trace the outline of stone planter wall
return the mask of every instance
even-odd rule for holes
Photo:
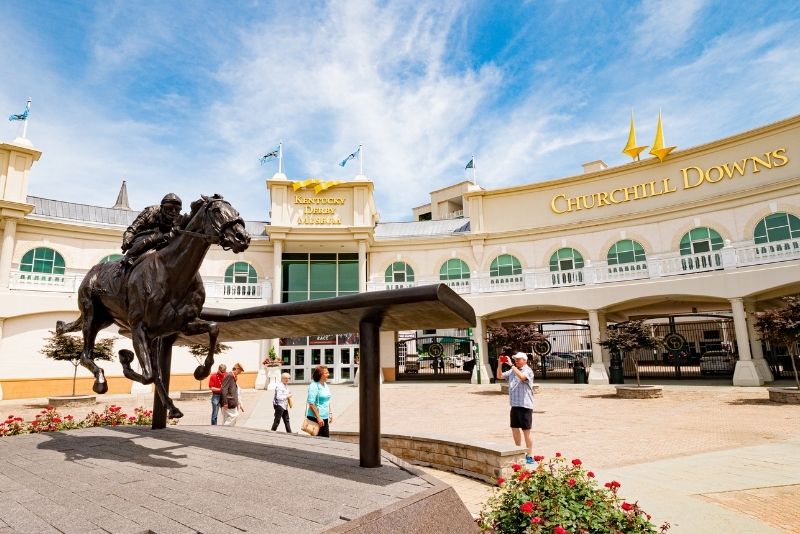
[[[525,449],[487,441],[455,442],[439,437],[431,436],[391,435],[383,434],[381,440],[381,448],[397,457],[417,465],[429,466],[440,470],[453,472],[494,484],[498,477],[509,477],[513,472],[511,465],[515,463],[524,464]],[[331,431],[331,439],[358,444],[359,438],[358,432],[341,432]]]
[[[508,395],[509,393],[509,387],[507,383],[505,384],[501,384],[500,388],[500,392],[503,394]],[[534,395],[536,395],[540,393],[540,387],[538,384],[534,384],[533,387],[533,391]]]
[[[774,402],[789,404],[800,404],[800,390],[793,388],[785,388],[776,387],[772,388],[768,388],[769,394],[769,399]]]
[[[75,396],[68,396],[52,397],[48,398],[48,404],[56,408],[67,407],[73,407],[94,405],[97,403],[95,395],[77,395]]]
[[[661,386],[616,386],[616,395],[621,398],[634,399],[642,399],[659,398],[663,397],[663,390]]]
[[[185,401],[188,400],[209,400],[212,394],[211,390],[187,390],[182,392],[181,390],[179,400]]]

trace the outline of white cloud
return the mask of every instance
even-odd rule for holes
[[[633,49],[636,53],[654,60],[667,57],[681,49],[686,43],[691,41],[690,35],[706,3],[700,0],[644,0],[637,10],[644,18],[635,31],[636,40],[633,44]]]

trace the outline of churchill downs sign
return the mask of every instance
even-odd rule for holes
[[[785,166],[789,161],[785,148],[778,148],[773,151],[747,157],[743,159],[705,168],[690,166],[680,169],[680,177],[673,182],[670,177],[652,180],[627,187],[621,187],[608,191],[600,191],[589,194],[569,197],[565,194],[558,194],[551,199],[550,206],[554,213],[561,214],[628,202],[677,192],[679,187],[684,190],[694,189],[706,183],[713,184],[726,180]]]

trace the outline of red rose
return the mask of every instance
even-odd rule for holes
[[[593,506],[593,501],[590,499],[586,501],[586,505],[590,507]]]
[[[524,471],[520,473],[517,478],[519,481],[523,481],[531,477],[531,473],[527,471]]]
[[[574,478],[570,478],[567,483],[570,487],[574,487],[576,483],[576,481]]]
[[[505,481],[505,478],[501,477],[498,477],[497,481],[497,485],[500,486],[502,486]]]
[[[556,452],[555,455],[555,457],[560,457],[563,455],[559,452]],[[558,528],[560,528],[559,526]]]
[[[630,504],[626,502],[623,502],[621,505],[621,509],[625,511],[629,511],[633,509],[633,505]]]
[[[648,521],[651,520],[651,515],[649,514],[645,514]]]
[[[533,502],[529,501],[527,502],[526,502],[520,506],[520,511],[526,514],[530,514],[533,512],[533,508],[534,508]]]
[[[55,423],[61,423],[61,419],[57,417],[56,417],[54,418],[53,418],[52,422]]]
[[[582,461],[579,459],[573,459],[571,463],[575,466],[579,466],[582,465]]]
[[[591,471],[590,470],[587,474],[588,477],[591,478],[595,478],[595,474]]]
[[[536,516],[531,519],[531,521],[533,524],[537,524],[541,523],[542,519],[541,517]]]
[[[540,461],[544,460],[544,456],[543,456],[538,455],[533,457],[535,462],[542,462]]]
[[[521,469],[521,465],[515,463],[511,466],[513,470],[513,471],[517,472],[518,471]]]
[[[567,530],[566,530],[560,526],[556,526],[554,529],[554,534],[569,534]]]

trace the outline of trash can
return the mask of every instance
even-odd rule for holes
[[[588,383],[588,379],[586,369],[584,364],[582,360],[575,360],[573,364],[573,382],[576,384],[584,384]]]

